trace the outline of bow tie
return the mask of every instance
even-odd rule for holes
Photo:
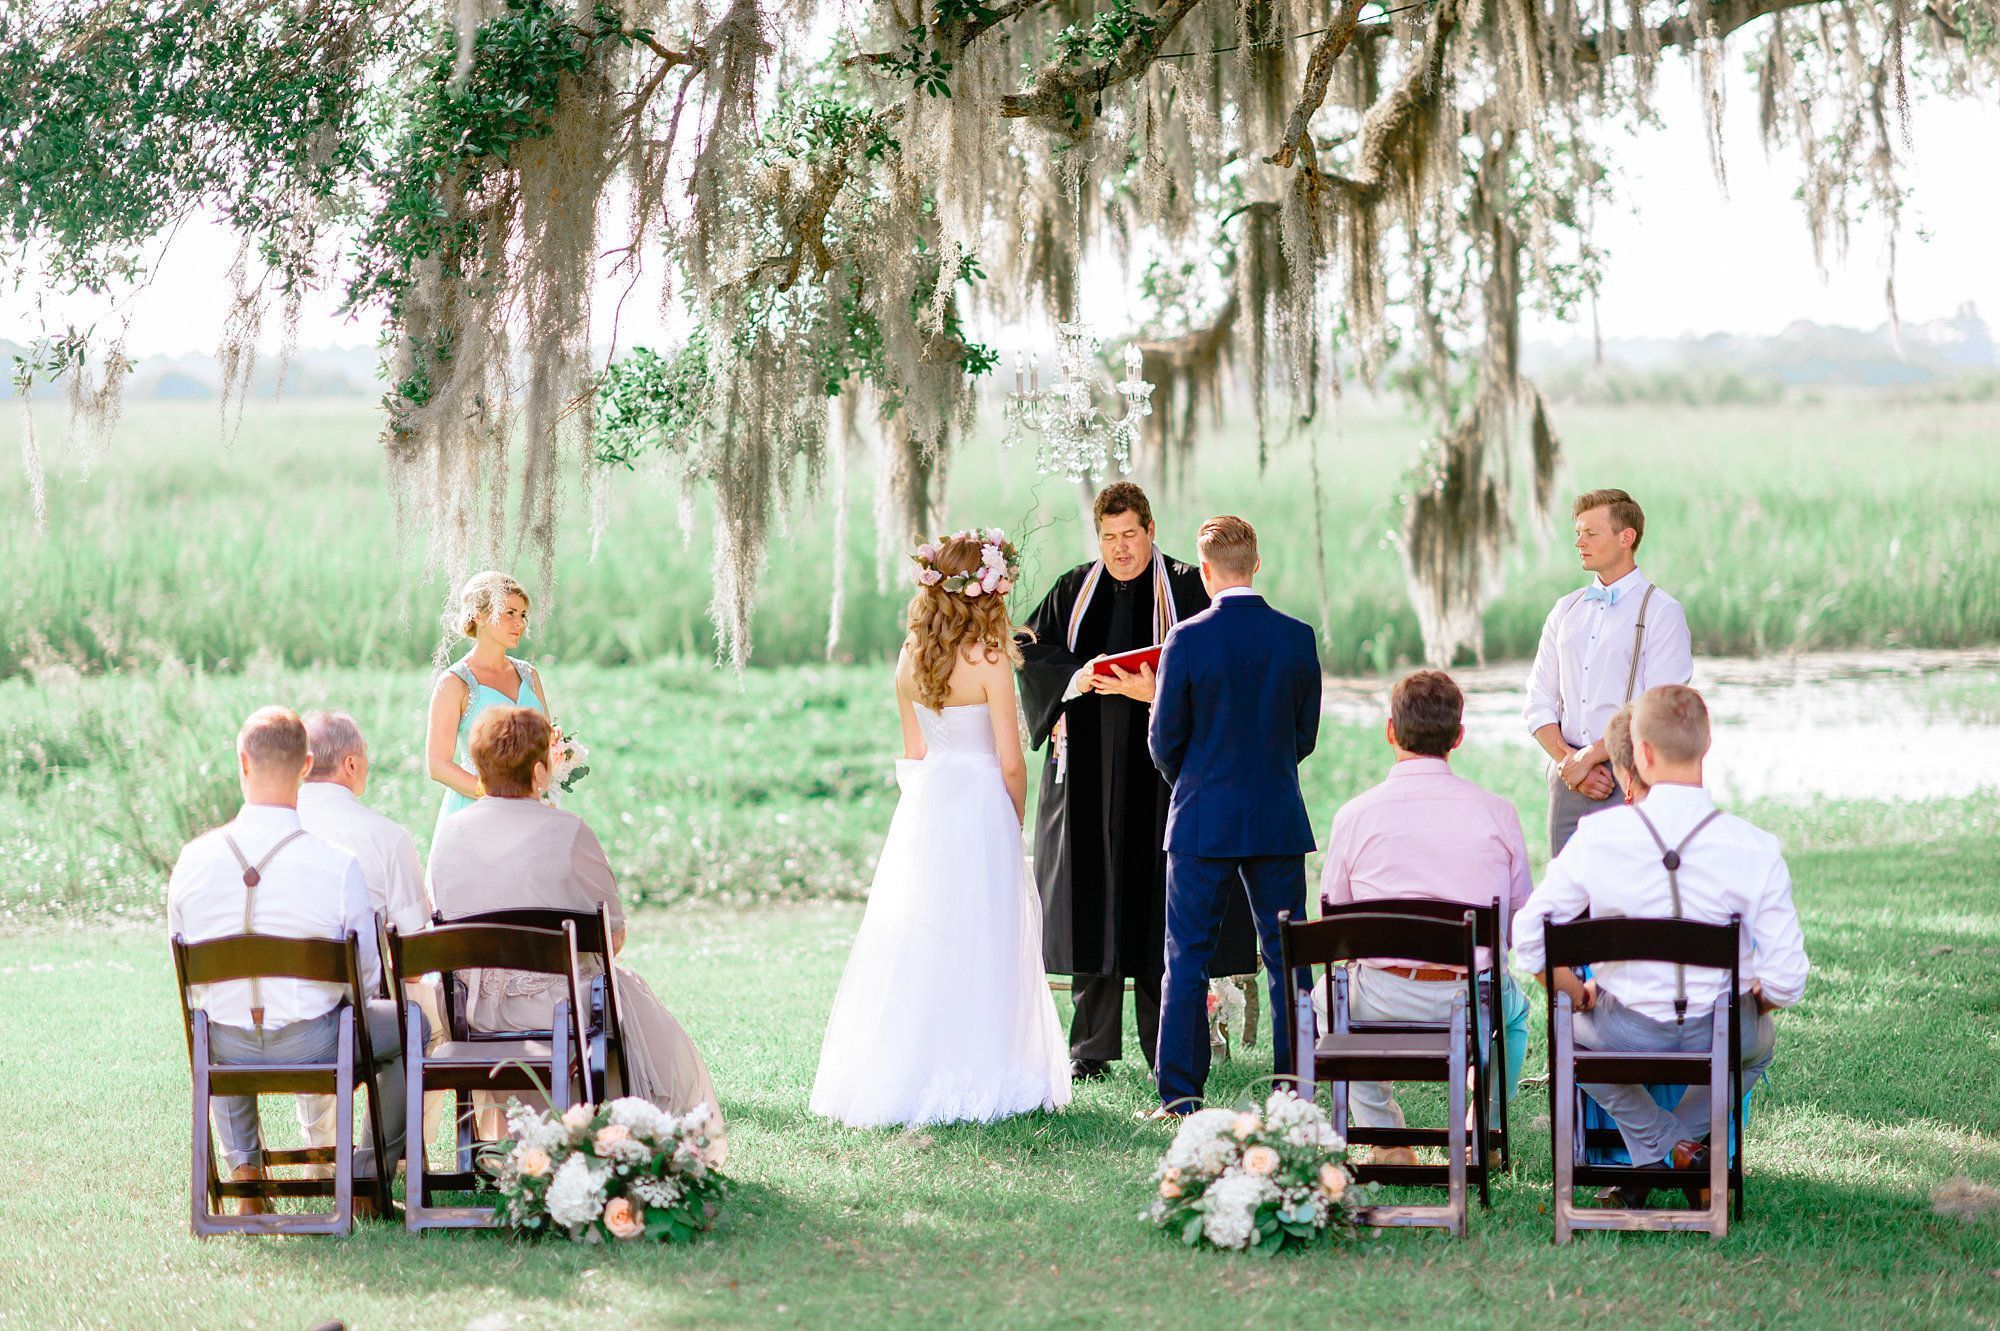
[[[1587,602],[1601,602],[1607,606],[1614,605],[1618,597],[1616,588],[1594,583],[1583,589],[1583,600]]]

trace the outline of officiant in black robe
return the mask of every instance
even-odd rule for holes
[[[1066,701],[1086,661],[1158,644],[1173,625],[1210,604],[1197,568],[1167,558],[1154,546],[1150,505],[1139,486],[1119,482],[1099,493],[1093,507],[1101,557],[1062,574],[1026,624],[1035,640],[1024,643],[1020,685],[1032,746],[1048,749],[1040,784],[1034,863],[1044,914],[1044,960],[1049,973],[1073,975],[1072,1076],[1093,1079],[1122,1055],[1124,982],[1132,979],[1141,1047],[1150,1068],[1157,1043],[1165,932],[1165,825],[1170,793],[1146,750],[1152,672],[1111,680],[1084,678],[1084,691]],[[1231,903],[1211,973],[1218,976],[1256,972],[1256,936],[1246,898]]]

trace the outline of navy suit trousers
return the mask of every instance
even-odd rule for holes
[[[1277,914],[1288,909],[1296,920],[1305,917],[1306,883],[1304,855],[1213,858],[1170,852],[1168,858],[1166,951],[1157,1060],[1157,1086],[1163,1104],[1177,1113],[1200,1108],[1210,1061],[1207,1007],[1210,962],[1214,955],[1228,892],[1247,890],[1256,927],[1271,1002],[1275,1073],[1286,1078],[1294,1074],[1288,1030],[1289,1005],[1293,999],[1280,962]]]

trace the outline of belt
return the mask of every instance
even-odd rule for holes
[[[1462,982],[1465,978],[1463,972],[1451,968],[1435,967],[1382,966],[1374,968],[1389,974],[1420,982]]]

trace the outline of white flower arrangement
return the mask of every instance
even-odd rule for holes
[[[1204,1108],[1185,1117],[1154,1173],[1155,1198],[1140,1217],[1175,1233],[1186,1246],[1209,1246],[1270,1256],[1290,1245],[1304,1245],[1334,1230],[1351,1235],[1355,1213],[1369,1202],[1369,1189],[1354,1185],[1347,1146],[1321,1108],[1281,1086],[1257,1109]]]
[[[555,729],[551,783],[566,794],[572,791],[576,783],[589,774],[591,769],[588,763],[589,750],[572,734],[565,732],[558,723]]]
[[[510,1144],[500,1150],[498,1185],[502,1197],[501,1218],[517,1232],[536,1236],[560,1232],[581,1243],[644,1238],[675,1242],[689,1241],[710,1226],[730,1183],[708,1163],[710,1110],[705,1104],[678,1118],[637,1097],[625,1097],[600,1105],[573,1105],[560,1116],[511,1103],[507,1113]]]

